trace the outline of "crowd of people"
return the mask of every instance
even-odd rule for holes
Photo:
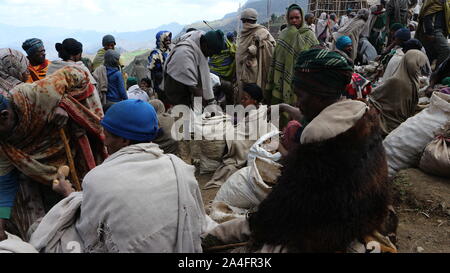
[[[239,16],[243,26],[239,33],[190,29],[175,38],[170,31],[158,31],[154,49],[134,59],[129,66],[125,67],[113,36],[106,35],[94,59],[82,58],[83,45],[73,37],[55,45],[60,60],[47,60],[43,41],[35,37],[22,43],[23,52],[8,48],[0,49],[0,251],[71,252],[74,241],[82,252],[203,252],[215,246],[246,242],[238,251],[249,252],[398,252],[395,245],[396,221],[393,209],[383,139],[417,112],[420,97],[431,97],[434,92],[450,93],[450,4],[444,0],[379,0],[368,9],[348,10],[342,15],[321,13],[317,20],[314,13],[306,13],[296,4],[289,5],[285,15],[286,23],[276,36],[258,22],[258,12],[253,9],[244,9]],[[281,171],[264,199],[244,215],[220,223],[207,213],[195,174],[199,159],[195,158],[194,145],[205,146],[212,143],[204,140],[177,139],[174,127],[181,119],[172,113],[179,106],[204,113],[201,120],[239,127],[259,119],[261,112],[268,127],[254,139],[226,139],[219,153],[219,161],[207,186],[223,187],[249,164],[249,152],[267,132],[278,131]],[[226,105],[253,107],[241,117],[226,115]],[[268,117],[278,108],[281,114],[276,124]]]

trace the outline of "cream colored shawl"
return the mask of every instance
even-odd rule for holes
[[[381,112],[381,126],[384,133],[386,135],[396,128],[407,119],[415,114],[416,107],[418,102],[419,78],[421,72],[421,68],[427,65],[428,58],[425,54],[418,50],[409,50],[402,59],[398,68],[392,77],[387,80],[382,85],[375,89],[369,97],[369,102]]]

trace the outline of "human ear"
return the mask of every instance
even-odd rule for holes
[[[0,119],[5,120],[7,120],[10,114],[8,110],[2,110],[0,113]]]

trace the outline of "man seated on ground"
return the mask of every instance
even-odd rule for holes
[[[350,80],[353,71],[344,58],[336,53],[321,49],[313,49],[299,54],[295,69],[294,88],[297,95],[300,109],[309,125],[304,126],[299,134],[299,146],[291,151],[285,163],[282,173],[272,191],[253,213],[244,219],[239,219],[226,222],[213,229],[203,241],[205,249],[212,245],[233,243],[247,241],[244,252],[396,252],[396,248],[388,238],[379,233],[388,214],[389,196],[387,165],[380,130],[377,112],[368,108],[365,103],[353,100],[339,101],[343,90]]]
[[[138,84],[137,79],[138,78],[133,77],[129,77],[127,80],[127,91],[128,99],[139,99],[147,102],[152,99],[156,99],[156,96],[152,90],[149,92],[145,90],[144,90],[140,87],[147,84],[147,82],[143,82],[145,78],[141,80],[140,84]],[[153,95],[150,98],[149,94]]]
[[[30,83],[40,80],[46,77],[48,66],[51,62],[46,59],[46,52],[42,40],[36,38],[32,38],[25,41],[22,45],[23,50],[27,53],[27,57],[30,63],[28,69],[30,73],[30,77],[29,77],[27,82]]]
[[[263,99],[263,92],[262,90],[257,84],[253,83],[245,83],[243,87],[243,95],[241,99],[241,104],[245,107],[247,107],[251,105],[255,106],[258,109]]]
[[[366,65],[370,63],[368,62],[374,61],[378,56],[377,50],[375,48],[369,41],[367,37],[361,37],[358,44],[358,49],[357,58],[355,62],[361,65]]]
[[[207,223],[213,223],[205,214],[201,194],[194,173],[194,167],[186,164],[176,156],[164,154],[157,144],[151,143],[158,135],[159,127],[155,109],[149,103],[138,100],[127,100],[112,105],[101,122],[105,130],[106,138],[105,142],[110,156],[104,163],[88,173],[83,180],[83,192],[74,193],[68,181],[61,177],[54,184],[54,190],[69,198],[64,201],[75,200],[77,195],[81,201],[72,210],[80,210],[79,214],[74,214],[75,222],[72,226],[72,240],[80,243],[82,252],[157,252],[161,253],[174,252],[202,252],[200,235],[206,230]],[[52,252],[49,244],[40,245],[44,237],[59,236],[64,239],[64,231],[54,234],[48,234],[48,225],[56,224],[49,222],[55,214],[49,213],[44,218],[29,242],[41,251]],[[69,227],[63,227],[67,231]]]
[[[140,80],[139,84],[138,84],[140,89],[144,90],[146,92],[150,99],[158,99],[158,95],[157,94],[153,88],[152,82],[149,78],[145,77]]]
[[[384,69],[383,75],[380,82],[384,82],[391,77],[396,70],[401,60],[405,54],[403,50],[405,43],[411,39],[411,34],[408,28],[401,28],[395,32],[394,37],[394,41],[388,48],[387,54],[381,58],[381,64],[383,65]]]
[[[431,74],[430,81],[430,85],[426,92],[427,96],[431,98],[435,85],[441,83],[444,78],[450,77],[450,55],[445,61],[441,63],[436,70]]]
[[[352,67],[353,67],[354,63],[352,59],[350,57],[353,50],[353,46],[351,38],[348,36],[341,36],[336,42],[336,49],[335,51],[343,56]]]

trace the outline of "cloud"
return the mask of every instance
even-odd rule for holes
[[[154,28],[167,23],[176,22],[183,24],[187,24],[202,20],[213,20],[222,18],[225,14],[238,10],[239,2],[244,4],[245,0],[221,0],[217,1],[205,0],[92,0],[41,0],[37,1],[21,0],[0,0],[0,23],[18,26],[39,26],[62,27],[74,29],[105,31],[134,31]]]

